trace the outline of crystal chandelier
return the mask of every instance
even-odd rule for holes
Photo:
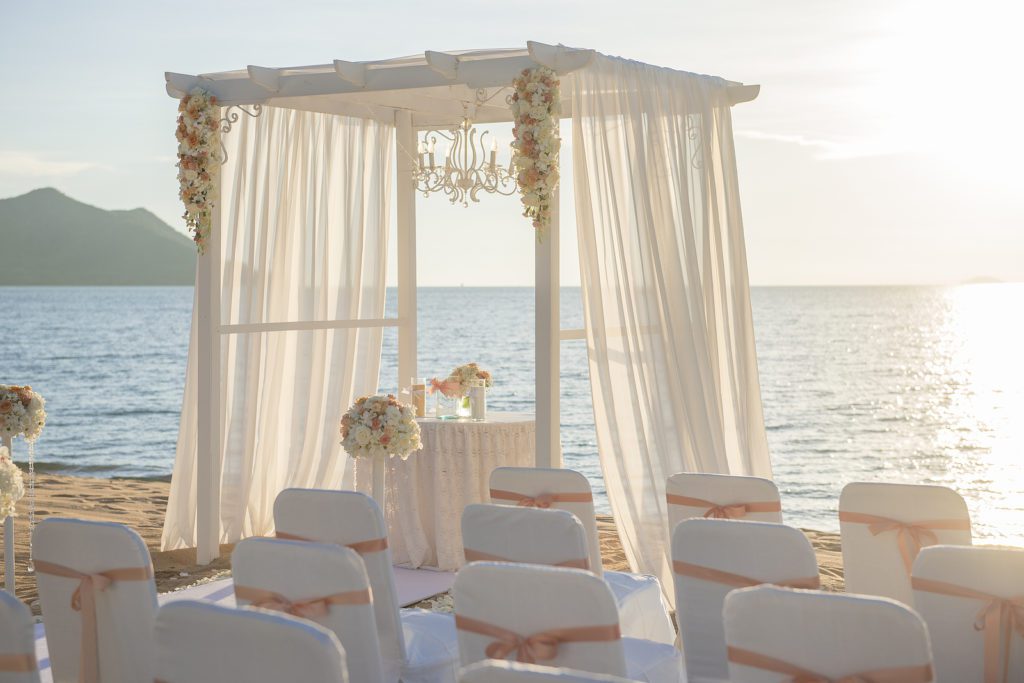
[[[414,173],[417,188],[426,198],[430,193],[442,191],[452,204],[460,203],[467,208],[470,201],[479,202],[478,193],[482,191],[509,196],[516,191],[517,185],[511,159],[507,168],[497,165],[498,142],[492,137],[489,153],[486,152],[486,139],[490,132],[485,130],[479,135],[469,116],[464,116],[462,124],[449,130],[429,130],[425,132],[419,144],[417,161]],[[444,158],[443,165],[437,164],[436,149],[439,136],[450,143],[442,152]]]

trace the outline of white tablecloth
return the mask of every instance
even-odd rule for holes
[[[533,466],[535,461],[535,421],[533,415],[489,412],[487,421],[420,419],[423,448],[404,461],[397,458],[389,459],[386,483],[387,499],[385,514],[389,529],[389,541],[395,565],[456,570],[464,564],[461,531],[461,514],[467,504],[488,501],[489,477],[494,468],[504,466]],[[371,462],[358,460],[355,465],[355,485],[357,490],[370,494],[372,487]]]

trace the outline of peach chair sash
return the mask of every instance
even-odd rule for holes
[[[153,576],[152,566],[111,569],[94,573],[84,573],[69,567],[36,559],[35,568],[38,573],[79,580],[79,585],[72,594],[71,603],[72,609],[81,613],[81,639],[79,673],[79,682],[84,683],[99,683],[99,662],[95,594],[104,591],[112,584],[119,581],[139,581],[152,580]]]
[[[833,678],[802,668],[781,660],[748,650],[729,646],[728,651],[729,661],[741,665],[781,674],[790,677],[786,683],[929,683],[934,680],[931,664],[887,668],[855,673]]]
[[[701,508],[707,508],[702,517],[720,519],[736,519],[744,517],[749,513],[760,512],[781,512],[781,501],[768,501],[741,503],[718,504],[708,500],[669,493],[666,496],[667,504]]]
[[[327,615],[332,605],[367,605],[371,603],[371,594],[369,589],[364,589],[337,593],[328,596],[292,601],[277,593],[270,591],[247,586],[242,586],[235,584],[234,589],[236,598],[250,603],[251,606],[291,614],[291,615],[314,620]]]
[[[381,552],[388,548],[388,543],[387,538],[379,538],[356,542],[344,545],[361,555],[372,553]],[[274,535],[279,539],[306,542],[321,542],[314,539],[284,532],[278,531]]]
[[[0,672],[9,673],[25,673],[37,670],[37,662],[34,653],[30,654],[12,654],[0,655]]]
[[[971,530],[970,520],[966,519],[944,519],[907,522],[870,514],[840,510],[839,515],[840,522],[867,524],[871,534],[875,536],[884,533],[893,531],[897,532],[897,541],[906,572],[910,575],[914,559],[923,547],[938,544],[938,539],[935,532],[941,530]]]
[[[508,562],[512,563],[523,564],[523,561],[486,553],[468,548],[464,548],[464,553],[466,562],[488,561],[495,562]],[[583,558],[581,559],[571,559],[555,563],[551,566],[575,568],[589,570],[589,558]]]
[[[768,584],[784,587],[808,589],[820,589],[820,578],[817,576],[775,581],[764,581],[700,565],[674,560],[673,569],[676,574],[738,588],[742,588]]]
[[[528,663],[534,663],[552,660],[556,657],[560,643],[583,642],[610,642],[619,640],[621,636],[618,624],[560,628],[548,630],[525,636],[489,623],[456,614],[455,623],[457,629],[496,639],[487,646],[485,652],[488,658],[497,659],[505,659],[514,653],[517,661]]]
[[[918,577],[911,577],[911,586],[915,590],[982,601],[985,603],[977,613],[974,625],[975,630],[984,632],[984,683],[1006,683],[1009,679],[1009,660],[1011,649],[1011,636],[1015,632],[1024,639],[1024,596],[1004,598],[954,584]]]
[[[592,492],[562,493],[544,493],[532,496],[516,492],[498,489],[490,489],[490,496],[492,500],[500,500],[511,501],[520,507],[533,507],[547,510],[554,503],[580,503],[593,502]]]

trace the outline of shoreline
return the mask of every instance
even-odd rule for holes
[[[153,562],[157,592],[163,593],[182,589],[198,583],[227,575],[230,571],[231,545],[222,545],[220,558],[209,565],[196,565],[194,548],[161,552],[159,548],[170,485],[169,481],[124,477],[105,479],[72,475],[37,472],[36,487],[36,520],[52,517],[73,517],[87,520],[118,522],[133,528],[139,534],[150,550]],[[28,574],[28,496],[19,501],[15,521],[16,593],[38,616],[39,608],[34,576]],[[842,563],[838,534],[803,529],[815,549],[823,588],[832,591],[843,590]],[[597,518],[602,555],[605,569],[623,571],[629,568],[611,516],[598,514]]]

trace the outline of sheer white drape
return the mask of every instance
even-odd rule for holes
[[[665,489],[667,476],[680,471],[708,472],[771,476],[761,403],[727,86],[725,81],[598,55],[590,66],[573,74],[573,156],[582,284],[594,409],[600,456],[608,493],[627,555],[633,567],[660,576],[664,587],[672,585],[667,549],[668,537]]]
[[[229,158],[222,170],[222,324],[238,324],[383,318],[386,259],[394,127],[376,121],[266,107],[257,119],[244,116],[224,138]],[[223,444],[221,490],[221,543],[269,532],[273,527],[272,504],[278,492],[287,487],[339,487],[345,475],[347,457],[339,445],[338,420],[355,395],[375,392],[379,374],[382,328],[254,332],[223,335],[221,344]],[[196,479],[197,343],[194,318],[175,466],[163,536],[165,550],[196,545]]]

